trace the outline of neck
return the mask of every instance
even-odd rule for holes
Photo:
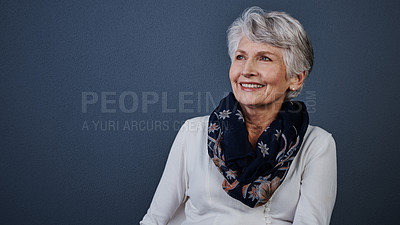
[[[243,113],[246,123],[246,128],[248,132],[249,136],[248,137],[251,144],[254,149],[256,148],[257,141],[259,137],[265,129],[269,126],[271,122],[275,120],[281,108],[283,101],[276,101],[270,104],[259,106],[243,106],[241,105]]]

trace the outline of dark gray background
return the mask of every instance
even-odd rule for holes
[[[287,11],[302,22],[312,41],[315,53],[315,66],[299,99],[305,101],[313,111],[310,115],[312,124],[321,126],[332,133],[337,143],[338,165],[338,195],[331,224],[396,224],[400,207],[399,178],[398,92],[400,80],[397,69],[399,64],[399,1],[365,1],[230,1],[132,1],[122,0],[104,1],[22,1],[1,0],[0,5],[0,68],[1,80],[0,141],[0,224],[83,224],[137,224],[147,210],[161,174],[171,144],[177,131],[174,126],[189,118],[210,113],[214,103],[206,101],[206,94],[217,101],[230,89],[228,77],[229,61],[225,44],[225,29],[246,8],[255,4],[271,10]],[[123,124],[116,130],[95,131],[91,126],[89,130],[82,130],[83,121],[99,121],[104,122],[111,121],[145,121],[144,130],[122,130]],[[100,103],[89,105],[86,113],[82,112],[82,92],[106,93],[116,92],[107,98],[117,101],[107,106],[117,111],[113,113],[102,112]],[[138,101],[126,98],[126,106],[138,103],[138,109],[131,114],[119,110],[118,99],[125,90],[137,94]],[[184,108],[195,111],[169,113],[162,109],[162,93],[167,94],[167,109],[179,109],[179,93],[186,92]],[[150,93],[151,97],[157,95],[160,99],[145,110],[141,99]],[[159,120],[164,124],[162,131],[151,127]]]

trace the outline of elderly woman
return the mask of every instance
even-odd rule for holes
[[[223,99],[211,115],[188,120],[182,127],[177,136],[172,147],[164,172],[149,209],[140,224],[205,224],[231,225],[292,224],[323,225],[329,223],[336,196],[336,148],[331,134],[318,127],[310,125],[305,103],[290,100],[298,95],[313,65],[313,50],[309,39],[300,23],[284,12],[266,12],[258,7],[250,7],[228,28],[228,41],[229,53],[232,61],[229,74],[233,92]]]

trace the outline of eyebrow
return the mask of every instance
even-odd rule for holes
[[[257,52],[257,55],[272,55],[276,56],[278,55],[274,53],[269,51],[261,51]],[[246,51],[238,49],[239,50],[235,50],[237,51],[235,52],[246,53]]]

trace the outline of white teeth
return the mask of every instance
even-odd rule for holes
[[[243,84],[243,83],[240,85],[246,88],[259,88],[263,87],[263,85],[255,84]]]

